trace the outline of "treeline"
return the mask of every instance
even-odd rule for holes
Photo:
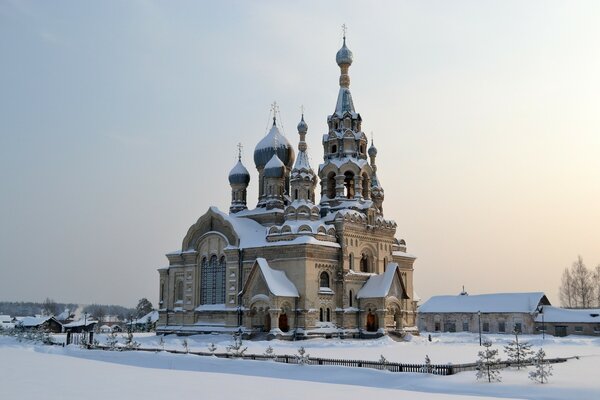
[[[73,312],[78,308],[78,305],[73,303],[61,303],[53,302],[49,305],[47,299],[44,303],[34,302],[22,302],[0,301],[0,314],[14,316],[30,316],[43,314],[46,315],[57,315],[67,308]]]
[[[585,308],[600,307],[600,263],[595,267],[590,269],[585,265],[581,256],[578,256],[578,260],[574,262],[570,268],[566,268],[563,272],[559,294],[562,306],[568,308]]]
[[[137,317],[137,312],[135,308],[129,308],[117,305],[90,304],[85,306],[82,311],[92,318],[101,322],[105,320],[108,316],[115,317],[115,316],[120,320],[126,320],[132,317]]]
[[[4,315],[17,316],[52,315],[56,316],[63,312],[65,309],[69,309],[71,316],[76,312],[80,305],[72,303],[64,303],[56,302],[48,297],[44,302],[40,303],[36,302],[20,302],[0,301],[0,314]],[[78,314],[82,314],[86,313],[91,318],[99,321],[103,321],[109,316],[116,317],[121,320],[125,320],[132,317],[137,317],[139,312],[136,308],[129,308],[117,305],[91,304],[83,306],[83,310],[79,310]]]

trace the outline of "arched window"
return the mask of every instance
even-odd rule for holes
[[[331,287],[330,286],[329,279],[329,275],[328,273],[323,271],[320,275],[320,287],[327,288]]]
[[[345,175],[344,182],[344,184],[346,192],[346,198],[350,199],[354,198],[355,189],[354,186],[354,175],[351,171],[347,171],[344,175]]]
[[[176,294],[176,301],[182,301],[183,299],[183,281],[178,281],[177,285]]]
[[[349,256],[349,269],[353,270],[354,268],[354,258],[353,253],[350,253]]]
[[[362,197],[365,199],[370,199],[370,188],[371,182],[370,184],[370,179],[367,173],[363,173],[362,176]]]
[[[387,257],[384,257],[384,272],[385,272],[387,267],[388,261]]]
[[[323,308],[320,308],[320,312],[319,317],[320,322],[323,322],[324,320],[324,312]]]
[[[349,307],[353,307],[353,293],[351,289],[349,292]]]
[[[330,322],[331,320],[331,312],[330,308],[327,308],[326,311],[327,322]]]
[[[336,152],[337,154],[337,145],[335,144],[334,143],[331,147],[331,153],[335,154]]]
[[[360,153],[363,154],[364,152],[364,144],[361,144],[360,147]]]
[[[363,253],[362,254],[360,262],[360,271],[363,272],[369,272],[369,267],[368,258],[367,254]]]
[[[294,200],[297,200],[298,198],[298,189],[294,189]]]
[[[336,183],[335,178],[336,174],[332,170],[327,176],[327,194],[328,198],[332,199],[336,197]]]
[[[206,258],[203,258],[201,268],[201,304],[225,304],[225,279],[226,261],[224,255],[219,261],[216,255],[212,255],[208,263],[206,262]]]
[[[160,302],[163,302],[164,300],[164,290],[165,286],[164,282],[161,282],[160,289]]]

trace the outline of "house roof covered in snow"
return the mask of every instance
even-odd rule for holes
[[[550,306],[544,306],[542,309],[543,314],[538,314],[535,319],[536,322],[553,323],[596,323],[600,324],[600,309],[567,309]]]
[[[149,322],[151,323],[155,323],[159,318],[159,313],[157,310],[153,310],[145,315],[133,321],[133,324],[145,324]]]
[[[266,259],[258,257],[253,267],[259,269],[271,293],[276,296],[287,297],[299,297],[298,291],[294,284],[287,278],[285,272],[273,269],[269,265]],[[245,290],[251,279],[247,279],[243,292]]]
[[[84,319],[86,318],[75,321],[62,325],[66,328],[69,328],[87,326],[85,327],[98,323],[98,321],[91,319]]]
[[[539,304],[546,305],[551,305],[543,292],[529,292],[525,293],[503,293],[472,295],[452,295],[434,296],[418,308],[418,313],[476,313],[479,311],[483,313],[497,313],[501,312],[524,313],[534,313]]]
[[[51,319],[53,319],[57,322],[54,317],[48,316],[39,316],[33,317],[29,316],[27,317],[23,317],[19,319],[18,320],[19,325],[23,327],[36,327],[42,324]]]

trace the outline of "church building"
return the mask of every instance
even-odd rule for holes
[[[405,241],[396,239],[396,223],[384,217],[384,190],[377,176],[377,150],[362,131],[362,117],[355,109],[350,89],[349,69],[354,58],[344,39],[343,45],[335,57],[340,70],[339,92],[334,112],[327,117],[328,131],[322,136],[323,160],[316,170],[311,165],[305,138],[309,131],[303,115],[297,127],[299,139],[296,151],[280,129],[274,111],[272,127],[254,149],[254,163],[258,173],[258,202],[254,209],[248,209],[247,189],[252,178],[240,158],[230,172],[231,202],[228,214],[213,206],[191,226],[184,238],[181,249],[167,254],[168,266],[159,269],[159,316],[157,333],[243,332],[248,337],[262,336],[297,339],[315,336],[371,338],[391,333],[415,332],[417,302],[413,289],[413,265],[415,257],[407,253]],[[315,190],[321,191],[318,203]]]

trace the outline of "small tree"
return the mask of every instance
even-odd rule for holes
[[[207,347],[210,352],[214,354],[214,353],[217,349],[217,348],[214,343],[211,342],[209,346],[207,346]]]
[[[106,341],[106,345],[110,351],[115,350],[118,342],[118,337],[116,332],[112,331],[111,332],[107,334]]]
[[[233,342],[232,344],[227,346],[227,351],[235,358],[243,356],[244,353],[247,349],[247,347],[244,347],[241,335],[237,334],[233,334]]]
[[[428,355],[426,355],[425,358],[425,362],[423,367],[422,368],[422,372],[430,374],[433,373],[433,368],[431,362],[431,361]]]
[[[310,360],[309,359],[310,355],[306,353],[306,351],[304,347],[302,345],[298,350],[298,354],[294,356],[296,358],[299,365],[303,365],[308,364]]]
[[[526,342],[519,342],[519,336],[520,332],[516,328],[512,331],[516,338],[509,343],[509,344],[504,347],[504,351],[506,354],[509,362],[516,365],[519,370],[523,365],[523,363],[527,362],[533,355],[533,351],[530,344]]]
[[[380,356],[379,363],[380,363],[383,370],[385,370],[387,369],[386,366],[388,364],[388,360],[381,354]]]
[[[552,372],[552,367],[549,362],[545,359],[546,355],[543,349],[544,348],[540,348],[533,358],[534,366],[535,370],[529,372],[529,378],[534,381],[543,384],[548,382],[548,377],[553,375]]]
[[[488,340],[484,340],[482,344],[486,349],[478,352],[477,371],[476,375],[477,379],[483,379],[487,378],[490,383],[493,381],[501,381],[499,366],[498,349],[491,349],[492,342]]]
[[[269,345],[266,349],[264,353],[265,356],[272,357],[274,354],[274,349]]]
[[[159,344],[161,347],[164,352],[165,344],[164,335],[161,335],[159,340]]]
[[[185,338],[184,340],[183,338],[182,345],[183,347],[185,352],[188,353],[189,353],[189,344],[187,338]]]
[[[134,340],[134,336],[132,332],[130,330],[127,334],[125,342],[125,348],[128,350],[132,350],[138,348],[140,345],[140,343]]]

